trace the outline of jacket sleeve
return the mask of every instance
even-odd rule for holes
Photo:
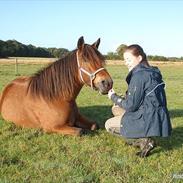
[[[130,82],[128,88],[127,94],[125,98],[123,98],[115,94],[112,95],[111,98],[114,103],[122,108],[124,108],[126,111],[131,112],[138,110],[142,103],[144,99],[145,94],[144,89],[145,82],[142,77],[141,75],[137,74],[136,75],[132,77]]]

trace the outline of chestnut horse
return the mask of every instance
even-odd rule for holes
[[[8,84],[3,91],[0,98],[0,109],[2,116],[5,120],[14,122],[15,124],[23,127],[40,128],[47,132],[54,132],[62,134],[81,135],[84,129],[95,130],[97,126],[95,122],[91,122],[80,114],[75,100],[84,84],[88,85],[93,89],[98,90],[102,94],[106,94],[112,87],[112,80],[109,74],[104,67],[104,58],[98,50],[98,47],[100,43],[100,38],[92,45],[85,44],[82,36],[78,41],[77,45],[77,49],[71,52],[66,56],[51,64],[30,77],[19,77]]]

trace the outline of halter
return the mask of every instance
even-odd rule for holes
[[[91,73],[87,71],[81,67],[79,61],[78,52],[76,52],[77,58],[77,62],[79,71],[80,77],[82,81],[82,82],[86,84],[86,83],[83,78],[82,73],[82,72],[86,74],[90,77],[90,85],[93,90],[93,81],[95,78],[97,73],[100,72],[100,71],[106,69],[102,67],[103,68],[100,68],[94,72],[92,73]]]

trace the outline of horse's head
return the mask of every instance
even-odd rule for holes
[[[100,52],[98,51],[98,47],[100,43],[100,39],[99,39],[94,43],[91,45],[85,44],[82,36],[78,41],[77,48],[78,48],[76,53],[77,55],[77,61],[79,72],[79,77],[81,81],[91,87],[92,89],[99,90],[99,92],[103,94],[107,94],[110,89],[112,88],[113,82],[109,74],[105,68],[104,67],[104,58]]]

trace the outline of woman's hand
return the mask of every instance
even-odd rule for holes
[[[108,92],[108,98],[111,99],[112,94],[115,94],[115,91],[112,89],[111,88]]]

